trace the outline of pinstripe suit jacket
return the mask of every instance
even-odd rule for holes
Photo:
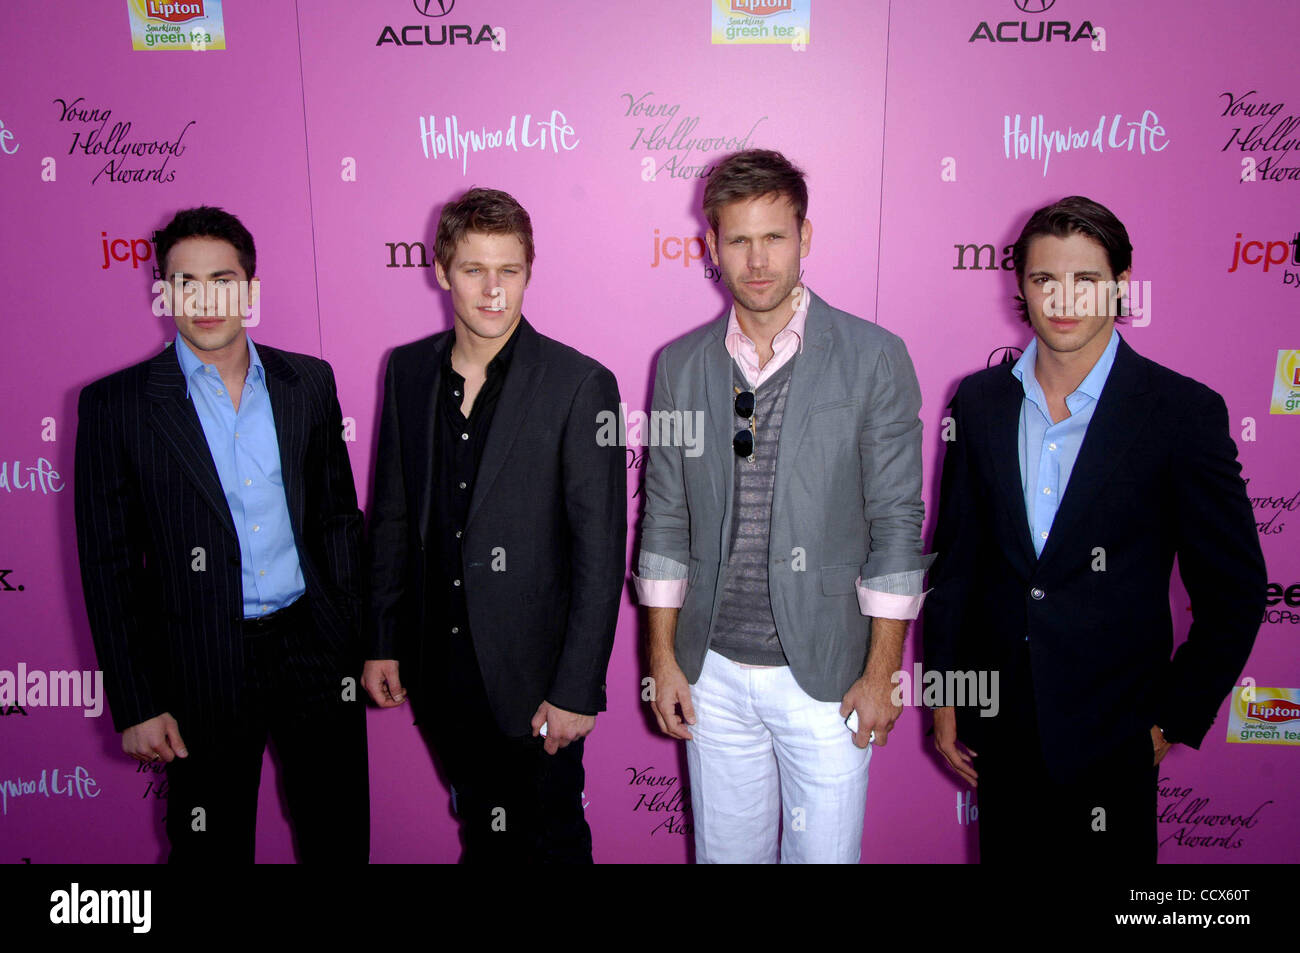
[[[170,346],[159,355],[85,386],[79,398],[74,489],[78,544],[87,613],[115,727],[119,731],[170,711],[191,752],[221,735],[239,712],[243,664],[241,559],[238,538],[208,445],[174,350]],[[332,369],[323,360],[259,344],[277,435],[287,502],[313,621],[307,641],[297,646],[286,689],[300,700],[341,698],[343,677],[359,678],[360,542],[362,522],[342,430]]]

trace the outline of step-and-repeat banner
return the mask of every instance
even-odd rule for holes
[[[1135,315],[1122,333],[1138,352],[1204,382],[1225,396],[1269,570],[1269,604],[1240,688],[1224,704],[1200,752],[1176,746],[1159,771],[1160,859],[1166,863],[1300,860],[1297,779],[1300,593],[1300,419],[1300,89],[1293,59],[1300,4],[1271,0],[1242,8],[1218,2],[1083,0],[677,0],[528,4],[494,0],[195,0],[5,3],[0,31],[0,194],[5,272],[0,481],[0,677],[21,689],[0,711],[0,862],[157,861],[165,856],[166,773],[125,758],[103,703],[79,582],[71,499],[77,392],[88,382],[157,352],[175,328],[153,310],[153,233],[180,207],[214,204],[238,214],[256,237],[263,297],[253,340],[324,357],[334,368],[362,507],[369,494],[384,363],[392,347],[451,326],[450,303],[433,278],[432,236],[441,204],[475,184],[509,190],[532,214],[538,255],[523,311],[536,327],[611,367],[630,411],[648,408],[655,356],[666,343],[721,314],[729,299],[705,251],[703,178],[721,154],[747,147],[778,148],[807,171],[814,232],[804,281],[829,302],[903,336],[925,394],[927,535],[932,528],[946,403],[961,377],[1019,353],[1029,335],[1014,313],[1010,246],[1029,212],[1063,196],[1083,193],[1110,207],[1127,225],[1134,245]],[[585,803],[598,861],[683,862],[693,826],[682,747],[656,733],[642,690],[641,621],[629,594],[622,612],[609,677],[609,704],[587,744]],[[910,706],[872,764],[863,848],[865,861],[974,861],[979,803],[933,752],[926,714]],[[374,862],[453,861],[460,851],[450,801],[406,708],[369,713]],[[257,859],[293,859],[274,757],[267,754],[260,805]],[[628,446],[629,520],[639,517],[645,450]],[[1170,600],[1179,639],[1191,620],[1186,596],[1175,578]],[[67,672],[88,690],[79,702],[66,696]],[[910,673],[923,632],[910,637],[904,665]]]

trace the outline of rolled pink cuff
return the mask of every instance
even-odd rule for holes
[[[897,620],[914,620],[919,616],[926,594],[912,595],[901,595],[873,590],[864,586],[859,576],[856,582],[857,596],[861,613],[872,618],[883,618]]]
[[[684,578],[680,579],[659,580],[643,579],[633,574],[632,579],[640,605],[651,607],[680,608],[684,604],[688,580]]]

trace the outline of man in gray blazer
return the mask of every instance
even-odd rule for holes
[[[665,347],[658,361],[651,420],[703,412],[704,453],[662,444],[650,447],[636,591],[649,613],[653,710],[662,731],[687,742],[697,862],[776,862],[780,814],[780,857],[783,862],[858,862],[871,744],[884,745],[901,708],[890,698],[908,621],[918,616],[927,557],[922,555],[920,391],[905,346],[896,335],[831,307],[801,284],[800,259],[808,255],[812,232],[803,173],[776,151],[753,150],[732,154],[711,173],[704,197],[709,251],[735,301],[729,314]]]

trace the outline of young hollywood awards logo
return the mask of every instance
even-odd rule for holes
[[[114,118],[113,108],[97,103],[88,103],[82,95],[71,99],[55,98],[52,102],[59,109],[58,122],[65,124],[73,131],[67,155],[79,154],[99,165],[91,179],[91,185],[100,182],[137,183],[148,182],[169,183],[175,180],[176,170],[168,166],[186,152],[185,136],[197,120],[187,121],[172,138],[133,135],[133,121]]]
[[[1230,133],[1220,152],[1234,151],[1242,155],[1237,172],[1240,182],[1300,182],[1300,113],[1288,111],[1283,100],[1271,100],[1256,89],[1244,91],[1225,91],[1218,96],[1223,104],[1221,116],[1229,125]]]

